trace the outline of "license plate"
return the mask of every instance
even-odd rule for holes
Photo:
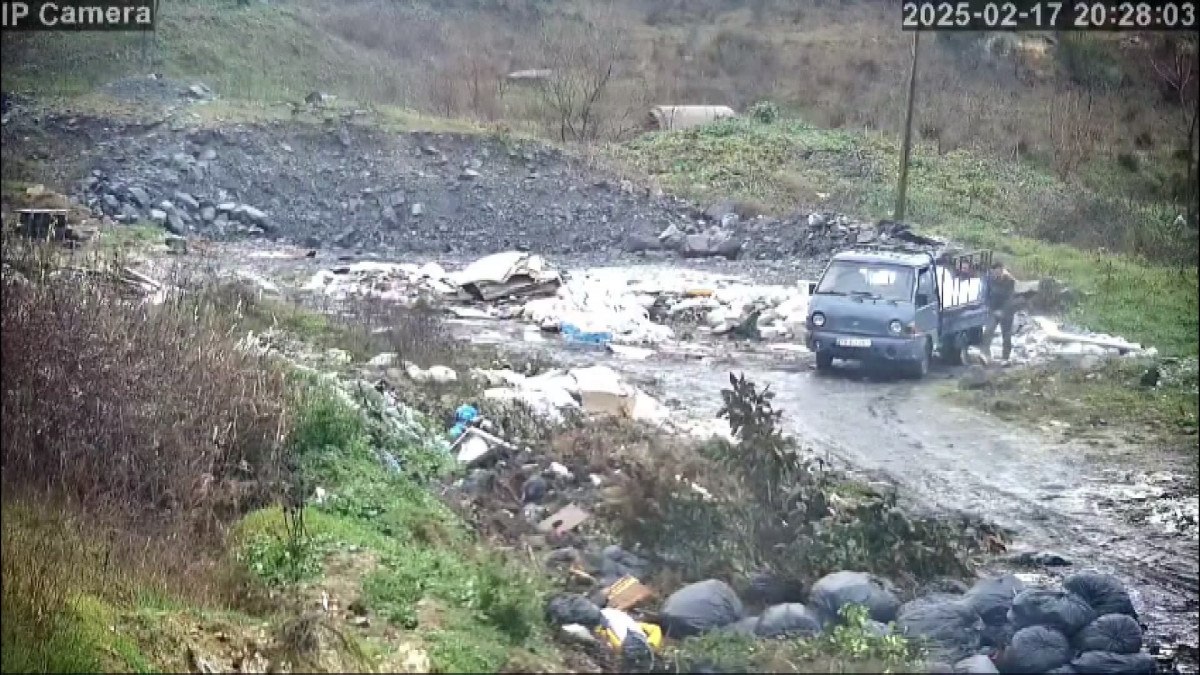
[[[871,346],[871,340],[863,338],[838,338],[836,341],[836,345],[842,347],[865,348]]]

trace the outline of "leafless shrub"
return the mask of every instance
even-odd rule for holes
[[[1052,142],[1052,159],[1055,169],[1062,178],[1067,178],[1074,174],[1082,164],[1089,159],[1094,148],[1096,140],[1092,132],[1091,125],[1092,106],[1085,96],[1075,92],[1067,92],[1059,100],[1047,102],[1045,109],[1045,119]]]
[[[1200,161],[1200,139],[1198,133],[1200,114],[1197,110],[1197,97],[1200,92],[1200,54],[1196,36],[1192,34],[1164,39],[1152,63],[1154,70],[1164,88],[1184,112],[1182,120],[1183,134],[1186,138],[1183,155],[1186,165],[1185,183],[1188,187],[1185,201],[1188,211],[1188,221],[1195,221],[1200,207],[1200,189],[1196,185],[1197,166]]]
[[[552,67],[552,73],[538,89],[544,124],[560,141],[594,140],[602,134],[607,123],[601,114],[608,97],[611,83],[618,74],[618,65],[624,54],[625,42],[621,32],[613,22],[612,6],[579,22],[565,22],[560,19],[542,22],[540,48],[544,63]]]
[[[223,509],[239,512],[267,502],[281,475],[281,444],[287,432],[285,376],[279,369],[235,348],[228,320],[204,294],[176,297],[157,307],[128,302],[101,280],[92,277],[39,274],[21,283],[11,276],[3,282],[2,319],[3,395],[4,484],[66,495],[86,507],[108,509],[158,521],[183,521],[206,528],[218,525]]]

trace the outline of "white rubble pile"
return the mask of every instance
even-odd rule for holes
[[[452,274],[436,263],[424,264],[360,262],[316,273],[304,288],[339,300],[356,295],[408,303],[429,292],[447,299],[472,300],[489,303],[482,308],[456,304],[450,309],[460,319],[517,318],[542,330],[554,331],[569,327],[581,334],[595,334],[599,342],[609,343],[621,358],[646,359],[651,352],[631,349],[638,345],[650,346],[676,340],[675,330],[659,321],[699,322],[700,330],[719,335],[729,332],[758,312],[755,326],[763,340],[793,344],[797,351],[804,351],[809,282],[801,279],[793,285],[759,285],[729,275],[669,266],[595,267],[565,274],[553,270],[541,256],[508,250],[482,258]],[[1065,332],[1050,318],[1018,314],[1010,361],[1024,365],[1062,358],[1079,361],[1082,366],[1110,356],[1155,356],[1157,351],[1110,335]],[[973,350],[975,359],[997,361],[1003,356],[999,334],[990,346],[990,354]],[[959,289],[967,295],[978,294],[977,287]]]
[[[456,293],[457,289],[448,279],[447,273],[440,265],[432,262],[422,266],[408,263],[388,263],[367,261],[327,270],[320,270],[304,285],[303,290],[321,293],[339,301],[354,296],[363,296],[404,303],[415,301],[423,291],[449,296]]]
[[[796,286],[756,285],[743,282],[734,277],[678,268],[637,266],[593,268],[570,274],[554,297],[531,300],[522,307],[521,317],[546,329],[556,329],[568,324],[585,333],[609,333],[616,344],[653,344],[673,339],[674,331],[650,318],[651,308],[665,304],[667,315],[675,318],[689,316],[697,319],[714,333],[726,332],[742,322],[754,308],[763,309],[756,324],[765,339],[783,339],[802,335],[808,305],[807,282],[799,282]]]
[[[566,370],[554,370],[530,377],[508,370],[473,369],[471,375],[488,386],[483,395],[485,399],[496,401],[521,401],[541,417],[559,423],[571,412],[613,415],[662,426],[671,422],[671,412],[653,397],[623,381],[617,372],[605,366],[591,366]]]
[[[1157,355],[1157,349],[1130,342],[1122,338],[1100,333],[1077,333],[1064,331],[1052,318],[1037,316],[1028,316],[1020,314],[1014,327],[1010,359],[1012,363],[1029,364],[1042,363],[1056,359],[1064,359],[1075,362],[1082,366],[1098,363],[1100,359],[1115,357],[1152,357]],[[992,361],[998,361],[1002,356],[1002,341],[998,331],[989,349]]]

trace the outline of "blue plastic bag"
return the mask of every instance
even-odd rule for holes
[[[611,332],[604,331],[600,332],[586,332],[582,331],[575,325],[568,323],[563,323],[560,328],[561,333],[566,340],[572,342],[578,342],[591,345],[602,346],[613,340],[613,336]]]
[[[479,411],[474,406],[467,404],[463,404],[456,409],[455,417],[457,424],[464,425],[470,423],[479,417]]]

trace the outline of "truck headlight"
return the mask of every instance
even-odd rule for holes
[[[825,314],[818,312],[814,312],[811,317],[812,324],[816,327],[821,327],[825,325],[826,319]]]
[[[899,335],[903,333],[903,324],[898,320],[892,320],[888,325],[889,331],[895,335]]]

